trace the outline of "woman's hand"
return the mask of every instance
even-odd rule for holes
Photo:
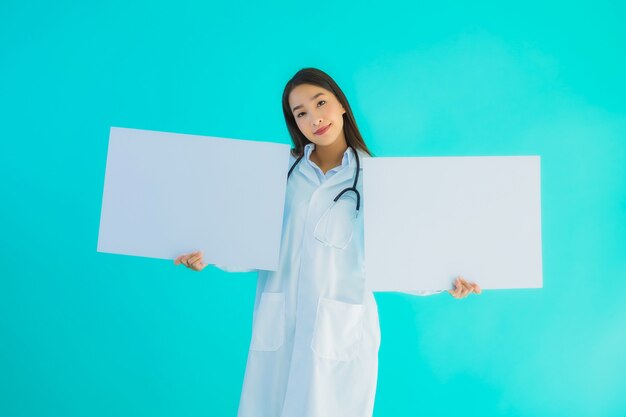
[[[184,254],[179,256],[174,260],[174,264],[177,265],[182,264],[191,269],[195,271],[201,271],[208,265],[202,262],[202,251],[197,251],[189,254]]]
[[[481,290],[477,283],[471,283],[467,281],[460,276],[455,280],[455,289],[447,291],[454,297],[460,299],[465,297],[471,293],[481,294]]]

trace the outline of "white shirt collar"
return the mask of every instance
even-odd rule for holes
[[[344,153],[341,165],[332,169],[338,171],[342,169],[347,166],[351,168],[354,155],[353,154],[352,148],[348,147]],[[304,150],[304,157],[309,164],[314,168],[318,167],[310,160],[310,156],[312,152],[315,148],[315,144],[311,142],[305,145]]]

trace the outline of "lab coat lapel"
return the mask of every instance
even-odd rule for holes
[[[319,180],[316,173],[315,174],[314,168],[309,165],[303,158],[300,162],[299,162],[297,167],[302,174],[315,184],[319,184]]]

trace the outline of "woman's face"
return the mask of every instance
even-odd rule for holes
[[[308,84],[301,84],[294,88],[289,95],[289,105],[298,127],[305,137],[316,145],[323,146],[327,146],[332,144],[339,140],[345,142],[345,138],[343,130],[343,115],[346,111],[333,93],[321,87]]]

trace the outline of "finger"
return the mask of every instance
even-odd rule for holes
[[[461,296],[462,288],[460,287],[458,287],[454,290],[453,295],[456,298],[460,298]]]
[[[465,287],[469,286],[469,282],[461,276],[460,275],[457,279],[457,280],[461,286]]]
[[[201,257],[199,257],[192,259],[190,262],[190,264],[193,268],[200,269],[204,268],[207,264],[203,263]]]
[[[480,294],[481,292],[481,290],[478,284],[474,283],[471,283],[471,286],[470,293]]]
[[[471,288],[466,282],[462,281],[459,284],[458,291],[459,289],[459,294],[462,296],[468,292]]]
[[[462,282],[462,278],[458,277],[455,283],[456,285],[455,292],[458,297],[460,297],[464,288],[464,286]]]
[[[474,288],[471,283],[461,278],[461,287],[469,293],[472,292],[472,291]]]
[[[177,257],[174,262],[175,262],[176,265],[181,264],[185,264],[186,260],[192,255],[190,254],[182,254]]]
[[[468,294],[473,293],[479,293],[480,287],[475,283],[468,282],[466,288],[468,292]]]
[[[194,269],[197,271],[202,271],[207,265],[207,264],[200,261],[198,261],[198,262],[194,264]]]
[[[202,257],[200,254],[196,259],[191,262],[192,267],[196,270],[199,271],[203,270],[208,264],[203,262]]]
[[[181,259],[181,263],[186,266],[189,267],[189,261],[191,257],[191,255],[186,255]]]
[[[191,265],[198,261],[202,259],[202,255],[197,255],[190,257],[190,259],[188,261],[189,264]]]
[[[458,291],[458,286],[456,284],[456,280],[455,282],[455,286],[453,288],[448,290],[448,291],[452,296],[456,297],[456,295]]]
[[[455,287],[452,291],[452,295],[456,298],[462,298],[462,292],[465,287],[464,287],[463,283],[464,279],[460,276],[458,276],[455,281]]]
[[[472,290],[472,286],[464,279],[460,276],[459,283],[459,298],[463,298],[467,296]]]
[[[200,251],[196,251],[191,253],[188,255],[187,263],[189,267],[190,266],[196,262],[197,260],[202,258],[201,252]]]

